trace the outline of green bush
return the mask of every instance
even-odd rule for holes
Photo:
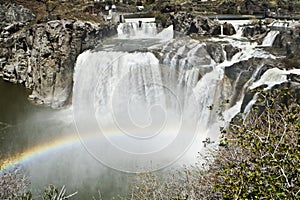
[[[214,191],[220,193],[224,199],[300,199],[300,106],[295,95],[297,92],[286,87],[280,89],[276,89],[270,92],[262,92],[257,103],[264,106],[255,106],[244,121],[241,123],[237,122],[231,123],[231,129],[228,133],[224,135],[225,147],[222,148],[215,164],[222,166],[222,170],[216,172],[216,176],[218,177],[217,181],[214,185]]]
[[[161,24],[163,28],[166,28],[167,26],[167,21],[169,17],[169,14],[163,14],[159,12],[153,12],[153,14],[155,17],[156,22],[157,24]]]

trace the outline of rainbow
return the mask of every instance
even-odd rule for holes
[[[57,151],[68,148],[73,146],[78,145],[82,142],[81,141],[78,135],[74,134],[73,135],[67,136],[45,143],[29,148],[22,153],[17,154],[3,161],[0,161],[1,162],[0,167],[1,165],[0,173],[8,170],[13,168],[19,164],[28,162],[29,161],[38,157],[43,156],[46,154],[50,154],[56,151]]]
[[[70,135],[61,137],[29,148],[22,152],[3,160],[0,160],[0,174],[7,171],[12,169],[18,166],[19,165],[26,164],[26,163],[43,156],[50,155],[53,153],[66,150],[67,149],[69,149],[73,147],[77,147],[80,145],[84,145],[84,144],[83,140],[87,140],[94,139],[100,136],[101,137],[105,137],[105,135],[111,137],[116,137],[120,136],[120,131],[118,131],[114,128],[110,128],[110,129],[105,131],[105,132],[106,133],[101,136],[94,133],[85,134],[83,137],[78,134],[74,133]],[[170,133],[172,132],[171,130]]]

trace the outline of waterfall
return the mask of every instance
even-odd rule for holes
[[[274,20],[273,22],[268,25],[268,27],[272,27],[283,28],[293,27],[295,24],[294,22],[286,20],[284,21],[278,20]]]
[[[267,70],[262,76],[261,78],[252,84],[252,85],[248,88],[253,89],[265,84],[265,85],[269,86],[265,88],[265,90],[271,89],[273,86],[287,81],[287,75],[290,74],[295,74],[300,75],[300,69],[294,69],[286,71],[287,70],[282,70],[277,68],[274,68]]]
[[[235,37],[236,36],[238,38],[239,38],[243,37],[243,33],[245,28],[243,27],[238,27],[236,31]]]
[[[157,33],[156,24],[153,22],[140,22],[136,21],[138,22],[128,22],[119,24],[118,29],[118,37],[121,39],[133,38],[137,39],[142,38],[150,38],[155,37],[155,36]]]
[[[168,66],[159,64],[159,60],[150,52],[145,53],[139,52],[132,53],[124,52],[107,52],[103,51],[95,52],[87,51],[80,55],[77,61],[74,79],[73,104],[75,115],[75,119],[79,122],[77,126],[83,139],[100,128],[103,136],[109,138],[107,142],[100,139],[101,146],[96,147],[87,141],[87,145],[107,164],[121,170],[130,171],[138,163],[139,167],[144,165],[147,153],[150,161],[158,167],[162,167],[168,164],[184,152],[197,135],[202,142],[205,138],[209,126],[212,112],[209,108],[215,99],[215,88],[220,77],[217,72],[205,75],[199,83],[199,72],[197,68],[182,70],[174,69],[175,64]],[[195,53],[201,46],[195,45],[187,54],[187,60],[191,59]],[[143,153],[143,157],[135,157],[125,152],[136,152]],[[114,138],[110,137],[108,132],[113,132],[122,136]],[[113,143],[126,151],[121,151],[108,143]],[[129,162],[131,158],[136,161],[131,164]],[[109,156],[102,153],[109,151]],[[111,157],[118,158],[112,162]],[[159,149],[163,150],[151,154]],[[166,145],[169,148],[163,149]],[[186,64],[181,64],[182,68]],[[116,160],[121,161],[116,164]]]
[[[276,38],[276,37],[279,33],[279,31],[275,31],[273,30],[269,32],[268,33],[264,39],[262,43],[262,46],[269,47],[271,47],[272,46],[274,41]]]
[[[220,114],[224,116],[226,121],[230,120],[239,110],[243,100],[243,94],[238,94],[232,108],[223,113],[225,108],[220,99],[227,99],[234,96],[236,86],[224,78],[224,72],[225,68],[241,61],[245,61],[254,57],[271,59],[275,58],[255,45],[229,37],[207,39],[211,43],[217,43],[213,52],[207,43],[187,38],[169,41],[160,45],[156,45],[143,52],[122,51],[114,50],[86,51],[78,57],[75,69],[73,93],[73,111],[78,131],[83,143],[96,159],[108,166],[121,171],[136,172],[153,166],[155,170],[168,166],[180,158],[185,159],[196,158],[196,152],[202,151],[203,141],[209,138],[213,141],[218,140],[218,131],[220,126],[224,125],[224,121],[220,119]],[[151,23],[146,25],[140,30],[134,28],[128,33],[134,33],[130,39],[135,39],[137,32],[141,31],[140,38],[169,38],[174,29],[170,27],[158,34],[142,31],[147,26],[152,26]],[[219,43],[226,42],[241,50],[229,60],[225,59],[223,63],[218,57],[222,54],[225,58],[224,45]],[[127,22],[119,25],[119,38],[127,34],[124,27],[137,27],[136,22]],[[257,69],[254,74],[245,87],[251,85],[256,75]],[[129,44],[134,40],[128,40]]]
[[[223,36],[224,35],[223,32],[224,34],[224,29],[223,24],[220,25],[221,31],[220,35]]]
[[[236,34],[229,37],[233,37],[239,39],[243,36],[243,32],[245,28],[245,25],[249,25],[251,22],[251,20],[220,20],[220,21],[223,25],[225,22],[228,23],[232,24],[236,32]]]
[[[172,25],[160,32],[158,32],[154,18],[141,18],[139,19],[127,19],[126,18],[125,23],[120,23],[117,29],[118,33],[118,38],[121,39],[145,39],[150,38],[154,39],[169,40],[173,38],[173,27]]]

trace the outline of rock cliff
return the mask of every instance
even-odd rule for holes
[[[216,21],[211,20],[206,17],[198,15],[194,15],[190,13],[184,12],[179,12],[173,15],[170,15],[170,17],[167,21],[167,25],[173,25],[175,31],[185,35],[189,35],[193,33],[201,35],[222,35],[220,34],[228,35],[232,35],[236,33],[234,28],[231,23],[227,23],[223,24],[223,25],[216,20]],[[223,29],[223,31],[220,30]]]
[[[59,107],[64,105],[68,100],[72,91],[73,75],[73,71],[77,56],[85,50],[95,47],[103,38],[116,34],[116,27],[113,25],[102,25],[68,19],[56,20],[38,24],[30,24],[30,21],[34,19],[34,15],[27,9],[22,6],[17,6],[10,4],[2,5],[0,17],[8,16],[0,25],[0,75],[3,79],[11,82],[23,84],[28,88],[32,89],[31,99],[38,103],[48,105],[52,107]]]

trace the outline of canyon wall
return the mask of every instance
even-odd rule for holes
[[[4,80],[25,85],[28,88],[32,89],[31,99],[40,104],[44,104],[53,107],[59,107],[66,104],[72,91],[73,79],[73,71],[77,56],[85,50],[90,49],[98,45],[104,37],[108,37],[117,33],[117,28],[115,25],[95,24],[88,22],[84,22],[72,19],[68,19],[54,20],[42,23],[33,23],[35,16],[31,11],[21,6],[16,6],[13,4],[5,4],[1,6],[0,18],[4,19],[0,25],[0,75]]]

